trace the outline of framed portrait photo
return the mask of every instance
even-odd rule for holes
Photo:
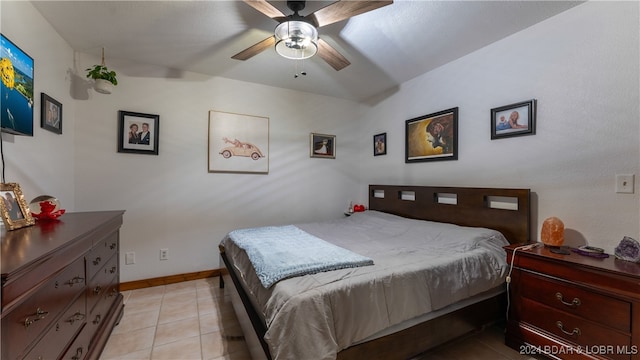
[[[41,93],[41,127],[47,130],[58,134],[62,134],[62,104],[44,93]]]
[[[373,155],[375,156],[384,155],[388,152],[386,150],[387,144],[386,146],[387,140],[387,134],[385,133],[381,133],[373,136]]]
[[[147,154],[152,155],[158,155],[159,151],[159,115],[148,114],[125,111],[119,111],[118,134],[118,152],[127,153]]]
[[[13,230],[32,225],[35,223],[19,185],[16,183],[0,183],[0,215],[1,216],[4,224],[8,230]]]
[[[334,135],[311,133],[310,136],[310,157],[315,158],[324,158],[335,159],[336,143],[336,136]]]
[[[499,107],[491,109],[491,140],[503,138],[526,135],[531,135],[535,134],[536,120],[536,99]]]
[[[414,118],[406,121],[405,132],[406,137],[405,146],[405,163],[433,161],[454,160],[458,160],[458,107],[453,108]]]

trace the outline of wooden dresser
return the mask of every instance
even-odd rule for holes
[[[123,211],[105,211],[101,212],[69,213],[62,216],[59,221],[37,223],[33,226],[11,231],[2,228],[1,253],[1,335],[2,339],[1,360],[28,359],[98,359],[113,328],[122,316],[123,308],[123,297],[119,292],[119,230],[123,220]]]
[[[506,333],[506,344],[524,354],[543,354],[551,358],[562,359],[640,359],[640,264],[618,260],[612,255],[605,259],[597,259],[577,254],[561,255],[551,253],[548,248],[540,247],[530,250],[517,250],[510,284],[510,303]],[[515,245],[509,245],[507,249],[507,259],[511,265]]]

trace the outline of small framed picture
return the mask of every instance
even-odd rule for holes
[[[311,133],[310,136],[310,157],[317,158],[326,158],[335,159],[336,141],[336,136],[323,134]]]
[[[536,116],[536,99],[513,104],[491,109],[491,140],[503,138],[526,135],[531,135],[535,134]]]
[[[376,156],[380,155],[384,155],[387,153],[386,150],[387,135],[386,133],[382,133],[373,136],[373,155]]]
[[[0,183],[0,215],[4,223],[8,230],[13,230],[33,225],[35,222],[30,212],[21,190],[19,184],[15,183]]]
[[[118,142],[118,152],[127,153],[147,154],[152,155],[158,155],[159,151],[158,147],[159,143],[159,115],[148,114],[125,111],[119,111]]]
[[[405,132],[406,137],[405,150],[405,163],[432,161],[453,160],[458,160],[458,107],[453,108],[415,118],[406,121]]]
[[[58,134],[62,134],[62,104],[44,93],[41,93],[41,127],[47,130]]]

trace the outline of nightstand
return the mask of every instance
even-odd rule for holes
[[[544,247],[516,251],[509,287],[510,304],[505,341],[507,345],[527,355],[542,354],[554,359],[640,359],[640,264],[615,259],[613,255],[605,259],[592,258],[574,253],[567,255],[554,254]],[[517,245],[505,246],[508,261],[511,266],[513,252]]]

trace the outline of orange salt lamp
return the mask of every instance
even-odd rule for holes
[[[546,246],[555,247],[559,247],[563,245],[564,239],[564,224],[559,218],[555,217],[550,217],[545,219],[542,225],[541,236],[541,240]]]

